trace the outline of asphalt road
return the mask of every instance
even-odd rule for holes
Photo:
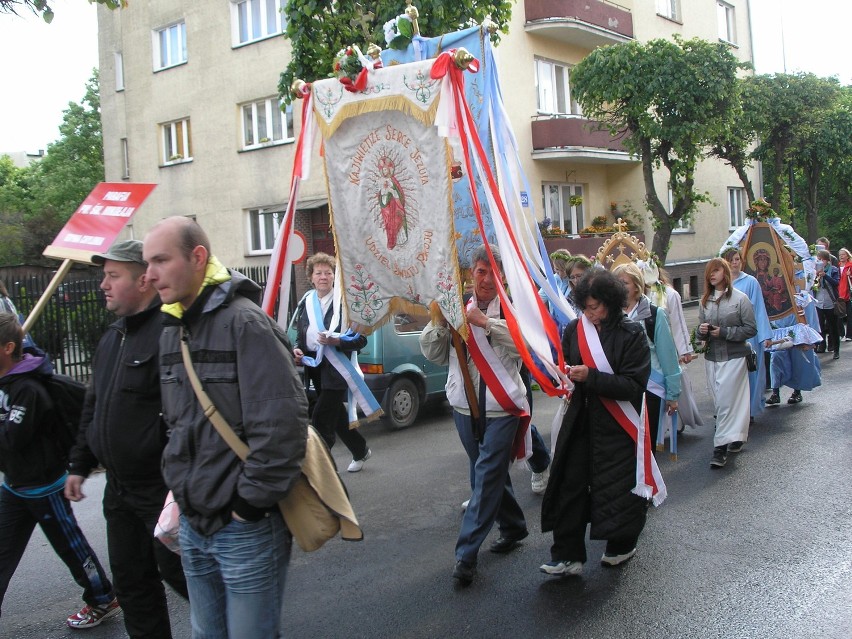
[[[411,428],[393,433],[376,424],[364,428],[374,455],[360,474],[343,474],[367,538],[358,544],[334,540],[316,553],[293,552],[286,593],[286,636],[294,639],[341,638],[513,637],[611,639],[645,636],[663,638],[848,639],[852,634],[852,417],[847,361],[852,357],[852,341],[838,362],[823,354],[823,387],[806,394],[801,405],[773,407],[757,419],[743,453],[731,456],[725,469],[711,471],[712,425],[683,434],[677,461],[659,453],[660,465],[670,493],[667,502],[651,512],[635,559],[619,569],[605,569],[597,561],[605,544],[589,541],[590,557],[582,577],[559,580],[540,574],[538,566],[549,559],[550,536],[539,532],[540,499],[529,491],[529,472],[520,465],[511,472],[531,533],[521,548],[506,556],[480,553],[479,574],[473,586],[459,591],[452,583],[453,551],[468,483],[467,462],[454,429],[447,403],[434,406]],[[80,607],[79,590],[42,535],[37,531],[7,593],[0,622],[0,637],[13,639],[85,637],[99,639],[126,637],[119,617],[85,632],[65,629],[63,618]],[[100,502],[104,476],[95,476],[84,485],[90,497],[74,508],[85,531],[105,562],[106,554]],[[534,421],[547,439],[558,402],[536,393]],[[712,423],[712,409],[705,388],[702,359],[687,367],[703,413]],[[171,597],[174,638],[190,638],[187,603]],[[339,444],[333,452],[344,470],[350,459]],[[687,310],[687,319],[694,325],[695,308]]]

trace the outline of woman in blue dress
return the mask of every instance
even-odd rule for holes
[[[763,294],[760,286],[755,277],[742,271],[743,259],[741,251],[737,248],[730,248],[725,250],[722,256],[729,264],[734,288],[746,294],[753,306],[757,329],[757,334],[747,340],[757,356],[758,370],[748,374],[751,400],[750,407],[752,420],[763,412],[765,407],[766,365],[764,354],[766,343],[771,341],[773,333],[766,310]]]

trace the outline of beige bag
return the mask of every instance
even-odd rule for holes
[[[286,497],[278,504],[286,524],[301,550],[308,552],[316,550],[340,532],[342,539],[350,541],[363,541],[363,533],[359,526],[344,485],[338,474],[332,457],[323,440],[313,427],[309,426],[304,459],[300,476]],[[192,364],[187,342],[181,334],[181,345],[184,364],[191,384],[205,414],[221,436],[242,461],[248,456],[248,447],[236,434],[219,412],[204,390]]]

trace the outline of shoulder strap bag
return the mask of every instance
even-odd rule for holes
[[[317,550],[327,541],[340,533],[342,539],[350,541],[363,541],[363,533],[359,525],[344,485],[338,474],[329,450],[313,427],[309,426],[305,457],[300,476],[286,497],[278,504],[286,524],[300,548],[306,552]],[[205,415],[220,435],[239,458],[244,461],[248,457],[249,448],[236,434],[207,395],[193,366],[185,334],[182,329],[181,346],[183,360],[188,377]]]

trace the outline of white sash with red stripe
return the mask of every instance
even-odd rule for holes
[[[489,341],[484,329],[477,326],[469,325],[469,334],[466,345],[479,373],[491,394],[506,413],[519,417],[520,421],[513,448],[513,459],[518,461],[528,459],[532,453],[532,443],[529,428],[531,420],[525,386],[517,384],[515,376],[508,371]],[[477,303],[473,296],[468,304],[468,309]],[[499,304],[499,298],[494,298],[490,304]],[[479,406],[480,411],[485,412],[485,406]]]
[[[652,501],[655,506],[661,505],[667,495],[667,490],[661,474],[652,453],[644,401],[641,415],[638,414],[632,404],[627,401],[600,397],[601,402],[612,416],[636,444],[636,484],[631,492]],[[578,342],[582,359],[585,365],[606,373],[613,374],[613,370],[602,347],[598,333],[594,325],[582,314],[577,327]]]

